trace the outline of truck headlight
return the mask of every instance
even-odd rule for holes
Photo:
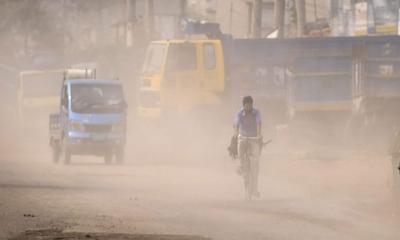
[[[125,125],[122,123],[116,123],[118,124],[114,124],[112,127],[112,131],[115,132],[124,132],[125,128]]]
[[[84,131],[84,127],[82,123],[78,121],[71,121],[70,124],[70,130],[75,131],[82,132]]]

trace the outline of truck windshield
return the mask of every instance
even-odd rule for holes
[[[71,107],[73,112],[82,113],[117,113],[121,112],[125,110],[126,104],[123,95],[122,86],[115,84],[72,84],[71,87]]]
[[[151,44],[148,49],[146,55],[145,59],[143,72],[146,73],[161,73],[165,54],[166,45],[164,44]]]
[[[197,66],[196,49],[196,45],[193,43],[175,43],[170,45],[168,52],[167,61],[167,71],[191,71],[196,70]]]

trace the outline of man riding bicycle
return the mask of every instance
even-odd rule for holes
[[[261,146],[260,142],[262,138],[261,133],[261,124],[262,126],[261,115],[257,109],[253,108],[253,98],[250,96],[245,96],[242,101],[243,106],[240,111],[236,115],[234,125],[234,137],[237,137],[238,141],[238,152],[240,161],[240,165],[238,169],[238,174],[242,175],[247,173],[250,170],[245,167],[247,166],[251,166],[251,179],[252,185],[250,194],[256,197],[260,196],[258,189],[259,160],[261,150]]]

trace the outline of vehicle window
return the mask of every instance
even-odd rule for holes
[[[80,113],[108,113],[119,112],[123,110],[125,106],[125,103],[123,95],[122,86],[115,84],[71,84],[71,103],[72,111]]]
[[[165,51],[166,47],[165,44],[152,44],[148,49],[145,58],[144,69],[142,70],[146,73],[160,73],[162,70],[164,57],[165,55]]]
[[[213,69],[216,67],[216,63],[215,48],[213,44],[205,44],[204,47],[204,67],[207,69]]]
[[[167,70],[170,71],[185,71],[194,70],[197,68],[197,64],[196,45],[193,43],[182,43],[178,44],[171,44],[168,51],[167,62]]]

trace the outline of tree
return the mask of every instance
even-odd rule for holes
[[[284,37],[284,32],[285,14],[285,0],[275,0],[274,9],[274,26],[277,30],[278,28],[278,38],[280,38]]]
[[[304,36],[305,32],[306,17],[305,0],[296,0],[296,4],[297,22],[297,34],[299,37]]]
[[[253,7],[253,13],[252,32],[252,37],[255,38],[259,38],[261,37],[261,33],[262,15],[262,0],[254,0]]]

